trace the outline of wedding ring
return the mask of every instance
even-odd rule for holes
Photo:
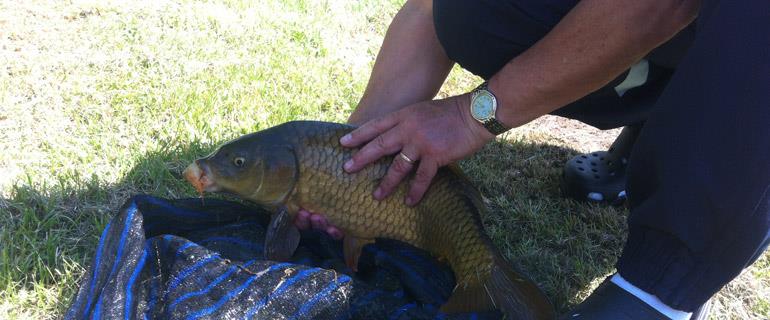
[[[415,161],[411,159],[406,155],[402,152],[400,152],[399,155],[403,160],[410,164],[414,164],[415,162]]]

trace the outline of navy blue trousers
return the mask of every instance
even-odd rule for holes
[[[672,40],[653,51],[639,64],[605,87],[559,110],[555,114],[579,120],[600,128],[610,128],[646,121],[629,162],[627,190],[630,198],[629,237],[617,264],[618,271],[624,278],[675,308],[688,311],[696,309],[756,259],[766,248],[770,223],[770,1],[735,0],[731,1],[704,0],[698,20]],[[509,61],[544,36],[577,1],[573,0],[434,0],[434,21],[438,37],[449,57],[477,75],[488,79]]]

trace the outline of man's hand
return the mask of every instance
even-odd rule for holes
[[[341,240],[344,236],[343,232],[336,227],[330,224],[325,217],[321,214],[311,212],[304,209],[300,209],[295,219],[294,224],[301,230],[306,230],[311,228],[323,231],[336,240]]]
[[[493,135],[471,117],[469,108],[470,98],[468,94],[441,100],[427,101],[411,105],[393,113],[369,121],[342,138],[339,142],[346,147],[354,147],[363,146],[344,167],[347,172],[354,173],[383,157],[401,152],[415,162],[411,163],[397,155],[373,196],[380,201],[390,195],[404,178],[416,168],[416,172],[405,201],[407,205],[415,205],[421,200],[437,171],[441,167],[471,155],[493,139]],[[342,231],[329,223],[323,214],[299,210],[294,224],[301,229],[314,229],[323,231],[339,241],[344,235]]]
[[[382,200],[393,192],[404,178],[416,169],[405,200],[407,205],[415,205],[422,199],[438,169],[442,166],[449,164],[473,154],[495,137],[469,115],[470,96],[467,94],[440,100],[427,101],[408,106],[398,111],[367,122],[341,139],[340,143],[346,147],[358,147],[363,145],[343,167],[347,172],[354,173],[385,156],[401,153],[406,157],[396,156],[384,178],[373,194],[376,199]]]

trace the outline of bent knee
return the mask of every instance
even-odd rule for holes
[[[548,32],[548,28],[534,20],[506,1],[452,0],[433,0],[432,12],[437,36],[448,57],[473,73],[485,78],[491,77],[509,61],[535,43]]]

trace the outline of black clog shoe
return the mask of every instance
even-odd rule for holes
[[[565,196],[581,201],[600,202],[615,204],[620,204],[624,202],[626,197],[625,189],[626,185],[626,168],[629,156],[642,126],[642,124],[625,127],[607,151],[598,151],[576,156],[567,162],[562,175],[561,188]]]

